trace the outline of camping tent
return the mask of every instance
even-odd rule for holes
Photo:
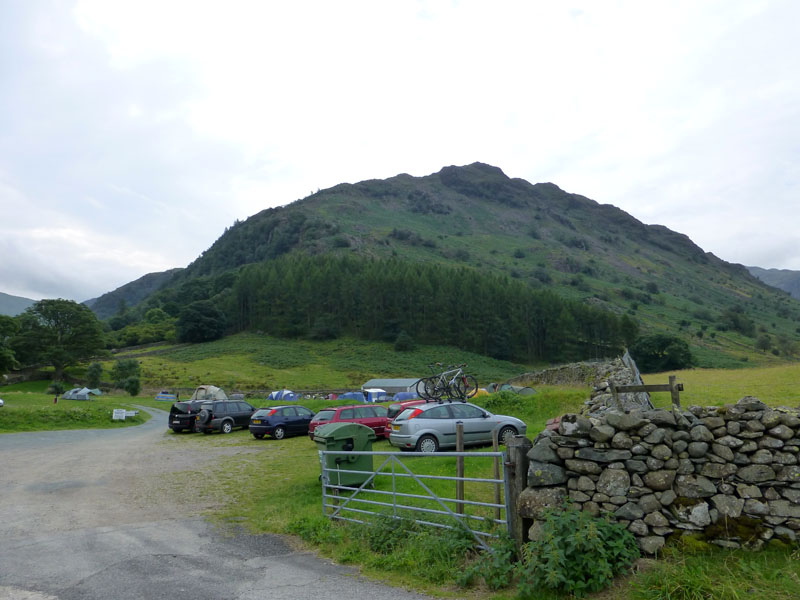
[[[491,383],[487,385],[487,391],[493,393],[503,391],[509,391],[524,396],[532,395],[536,394],[536,390],[527,386],[515,386],[508,383],[503,383],[499,384],[495,383]]]
[[[298,400],[301,398],[301,394],[296,393],[286,389],[271,392],[267,397],[267,401],[284,401],[293,402]]]
[[[70,390],[62,395],[62,399],[79,400],[90,400],[92,395],[98,396],[103,394],[99,389],[90,389],[85,387],[83,388],[74,388]]]
[[[337,401],[343,401],[347,400],[361,402],[365,402],[365,395],[361,392],[346,392],[338,395]]]
[[[210,385],[201,385],[195,389],[190,400],[206,400],[210,401],[215,400],[228,400],[226,393],[220,388]]]
[[[363,390],[366,400],[364,401],[373,403],[376,402],[383,402],[389,399],[386,390],[379,388],[369,388]]]
[[[392,400],[396,402],[411,400],[418,398],[417,392],[400,392],[395,394]]]
[[[155,397],[155,401],[169,401],[176,402],[177,398],[176,394],[171,393],[166,390],[161,390]]]

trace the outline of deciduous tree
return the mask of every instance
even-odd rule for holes
[[[86,306],[70,300],[60,299],[47,299],[37,302],[26,310],[18,319],[20,331],[12,340],[12,347],[22,362],[27,364],[42,363],[52,365],[55,370],[54,379],[61,380],[65,368],[97,355],[104,347],[102,327],[93,312]]]

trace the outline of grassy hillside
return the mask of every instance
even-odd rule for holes
[[[767,284],[782,290],[790,294],[794,299],[800,299],[800,272],[791,270],[781,269],[765,269],[757,267],[747,267],[750,273]]]
[[[389,343],[375,343],[352,339],[341,339],[325,341],[287,340],[254,333],[243,333],[212,342],[178,346],[162,345],[133,352],[122,352],[103,362],[106,379],[115,359],[134,357],[142,364],[142,383],[148,391],[169,388],[191,389],[201,384],[216,384],[229,392],[273,389],[314,390],[358,389],[369,379],[380,377],[418,378],[429,373],[427,364],[435,362],[468,364],[467,371],[476,375],[481,385],[505,380],[531,369],[526,365],[518,365],[442,346],[421,346],[410,352],[396,352]],[[72,375],[79,378],[85,375],[85,368],[72,371]]]
[[[754,278],[743,266],[730,264],[699,248],[688,237],[658,225],[645,225],[623,211],[565,191],[552,184],[533,184],[506,176],[499,168],[478,163],[464,167],[447,167],[427,177],[400,176],[335,186],[284,207],[265,210],[226,229],[223,235],[193,263],[173,277],[162,292],[157,292],[141,303],[143,308],[210,298],[222,302],[244,265],[266,261],[288,254],[345,254],[456,266],[509,278],[620,314],[629,314],[641,324],[643,333],[670,332],[689,341],[701,367],[740,367],[744,359],[761,363],[778,362],[797,355],[800,344],[800,302]],[[753,352],[759,337],[767,338],[765,354]]]

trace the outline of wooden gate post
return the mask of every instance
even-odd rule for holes
[[[529,462],[527,454],[534,445],[527,437],[517,435],[507,441],[506,447],[508,455],[508,466],[511,471],[506,492],[508,496],[509,518],[511,533],[519,550],[526,539],[527,535],[523,521],[517,512],[517,502],[520,495],[527,486],[527,478]]]

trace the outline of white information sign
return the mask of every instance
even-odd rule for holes
[[[114,409],[113,412],[112,420],[125,420],[127,411],[124,409]]]

